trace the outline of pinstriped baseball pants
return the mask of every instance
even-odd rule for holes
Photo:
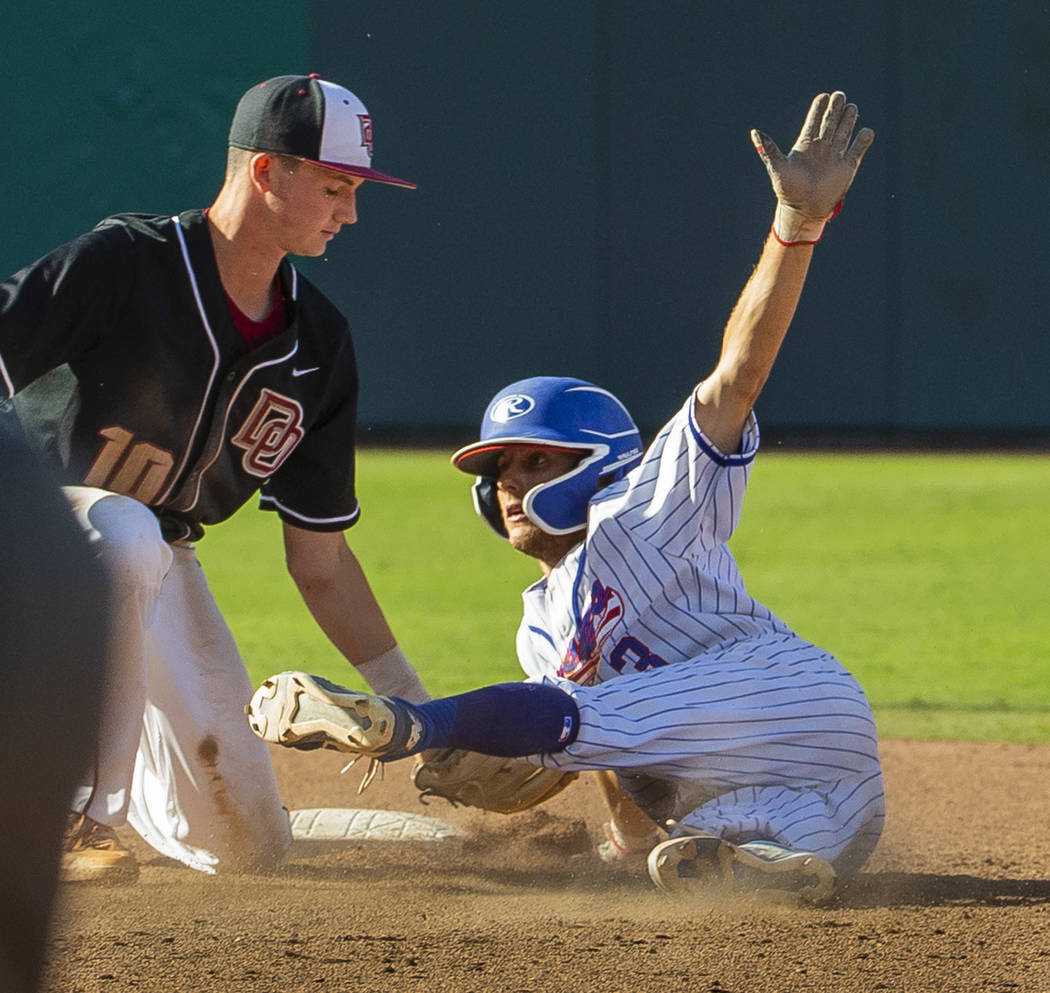
[[[875,724],[867,699],[855,678],[831,655],[795,636],[778,634],[719,646],[693,659],[583,687],[566,680],[552,680],[576,699],[581,725],[577,740],[563,752],[531,757],[540,765],[574,770],[613,769],[627,793],[659,824],[668,820],[739,843],[761,838],[822,855],[844,877],[858,870],[875,847],[885,818],[885,803]]]

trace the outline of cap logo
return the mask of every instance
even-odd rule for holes
[[[358,115],[361,131],[361,143],[367,150],[370,160],[373,156],[373,132],[372,121],[370,115]]]
[[[535,407],[535,402],[531,397],[521,394],[516,394],[501,398],[494,406],[490,415],[490,420],[497,423],[505,423],[528,413]]]

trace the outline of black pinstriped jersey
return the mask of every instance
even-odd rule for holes
[[[251,350],[233,323],[216,264],[203,211],[191,210],[174,217],[128,214],[107,218],[90,232],[57,249],[0,285],[0,395],[31,443],[56,467],[65,483],[97,486],[137,498],[156,512],[168,540],[201,537],[203,526],[223,521],[259,491],[261,504],[295,526],[321,531],[343,530],[360,514],[354,487],[354,446],[358,381],[353,344],[346,320],[329,300],[286,260],[279,270],[291,324],[282,334]]]

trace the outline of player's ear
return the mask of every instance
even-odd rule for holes
[[[252,183],[261,193],[269,192],[272,187],[274,176],[279,167],[279,161],[277,157],[265,152],[259,152],[252,155],[248,164],[249,175]]]

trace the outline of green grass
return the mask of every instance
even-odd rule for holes
[[[751,591],[802,634],[832,651],[860,678],[868,693],[884,736],[1026,741],[1050,740],[1050,622],[1045,585],[1050,574],[1050,460],[1025,455],[813,455],[764,453],[758,461],[733,547]],[[433,693],[456,692],[494,681],[522,678],[513,654],[522,588],[539,575],[534,562],[510,550],[472,514],[467,478],[451,469],[444,452],[368,450],[359,454],[359,490],[364,508],[362,521],[347,534],[399,639]],[[199,549],[217,598],[238,639],[254,681],[283,668],[307,668],[352,686],[365,686],[317,630],[284,571],[278,521],[248,506],[229,522],[211,529]]]
[[[742,525],[733,546],[753,593],[788,620],[796,630],[833,651],[859,676],[875,707],[885,733],[922,737],[963,737],[1030,740],[1050,737],[1050,616],[1045,585],[1050,574],[1050,531],[1046,496],[1050,489],[1050,460],[1031,456],[786,456],[766,456],[757,464]]]
[[[358,454],[358,488],[363,508],[361,521],[346,533],[401,644],[420,671],[429,689],[436,694],[453,693],[494,681],[523,679],[514,654],[514,637],[520,615],[520,590],[540,575],[535,562],[512,551],[474,515],[469,496],[469,478],[452,469],[445,454],[428,451],[380,451],[368,449]],[[214,593],[237,638],[253,680],[285,668],[305,668],[358,688],[366,686],[315,626],[285,570],[279,520],[248,505],[228,522],[210,529],[198,549]]]

